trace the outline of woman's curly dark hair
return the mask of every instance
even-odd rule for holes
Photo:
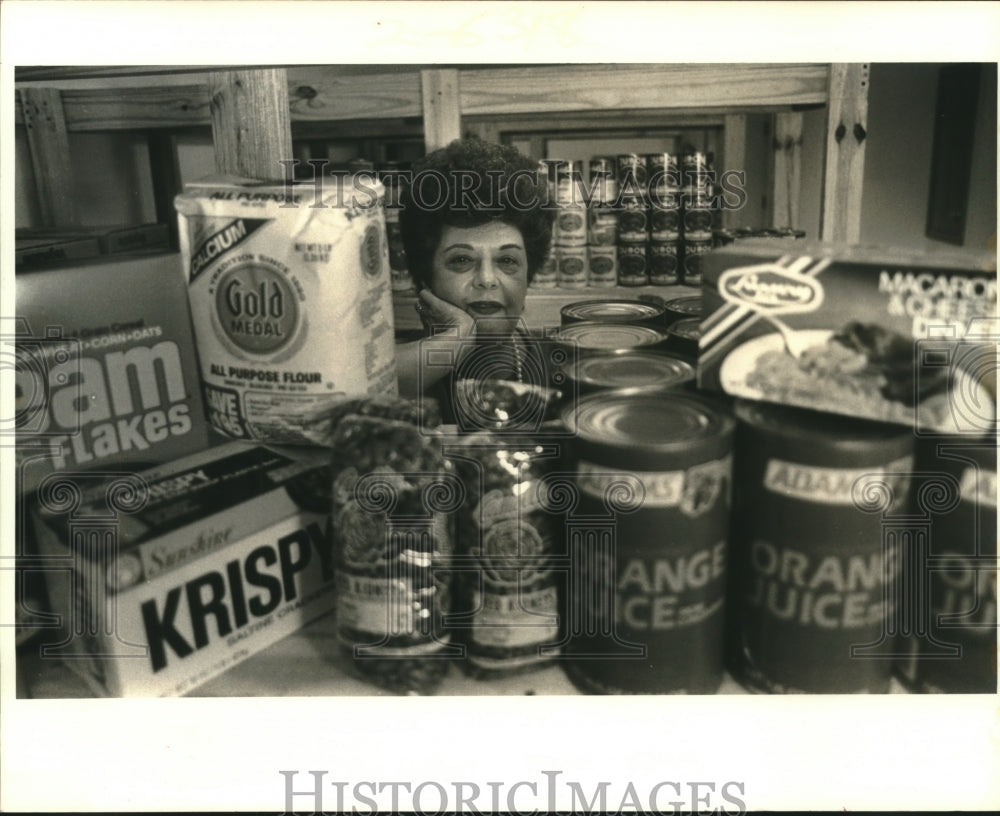
[[[527,277],[529,283],[546,260],[551,243],[554,212],[551,207],[546,175],[539,172],[539,164],[512,147],[486,142],[475,137],[455,141],[414,163],[412,169],[411,184],[404,186],[400,198],[400,228],[411,276],[418,288],[431,285],[433,258],[445,226],[474,227],[497,219],[520,230],[526,251]]]

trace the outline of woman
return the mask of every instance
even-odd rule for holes
[[[409,268],[418,292],[417,309],[428,333],[425,339],[396,346],[400,395],[414,398],[421,393],[438,398],[446,423],[455,421],[456,384],[492,380],[517,381],[544,388],[548,383],[542,359],[521,321],[527,288],[548,255],[554,214],[548,203],[548,181],[538,173],[538,163],[509,147],[466,138],[430,154],[413,166],[412,181],[401,197],[400,224]]]

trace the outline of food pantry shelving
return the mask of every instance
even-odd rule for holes
[[[773,113],[782,149],[777,150],[771,189],[785,212],[796,213],[800,186],[800,140],[804,107],[826,106],[827,119],[820,238],[851,243],[859,238],[868,90],[866,64],[754,64],[750,65],[556,65],[504,67],[448,67],[326,66],[287,68],[240,68],[196,67],[166,72],[161,68],[30,68],[17,71],[17,124],[25,128],[40,215],[45,227],[78,224],[81,207],[72,194],[69,133],[131,131],[146,133],[157,219],[175,229],[173,199],[182,182],[177,153],[177,134],[211,125],[217,172],[271,178],[279,162],[294,154],[292,141],[332,131],[361,138],[380,136],[421,137],[427,151],[468,133],[499,142],[511,132],[568,132],[600,128],[613,115],[617,122],[640,127],[665,120],[721,127],[722,152],[727,167],[743,166],[748,114]],[[372,687],[352,680],[330,660],[332,631],[328,617],[260,653],[195,692],[201,694],[372,694]],[[462,677],[446,684],[445,693],[476,694],[572,693],[573,687],[557,667],[532,676],[483,685]],[[576,290],[531,291],[525,317],[532,327],[558,324],[560,306],[598,291]],[[72,695],[74,680],[48,668],[25,666],[30,692],[44,696]],[[396,328],[405,330],[419,326],[410,295],[395,293]],[[662,287],[628,288],[599,289],[599,297],[632,297],[645,293],[664,294]],[[291,680],[284,669],[291,660],[303,669]],[[728,678],[722,692],[742,690]],[[679,295],[693,292],[682,287],[668,290]]]
[[[721,153],[728,168],[744,167],[749,114],[774,113],[774,170],[769,186],[776,210],[795,222],[800,204],[802,110],[826,106],[826,141],[819,237],[824,240],[854,242],[859,238],[868,97],[867,64],[747,64],[561,65],[444,67],[337,65],[281,68],[153,67],[20,68],[16,76],[16,122],[27,136],[41,225],[60,228],[80,222],[80,203],[74,199],[68,134],[131,131],[146,134],[157,220],[176,230],[172,201],[182,184],[177,152],[178,134],[211,125],[217,171],[272,178],[280,162],[295,154],[292,143],[332,134],[359,140],[390,137],[420,140],[428,151],[468,133],[499,142],[514,133],[567,133],[600,130],[613,116],[616,126],[642,128],[666,122],[721,127]],[[580,289],[530,293],[526,317],[533,326],[553,325],[561,305],[581,297]],[[410,295],[395,294],[398,328],[418,328]],[[601,297],[633,297],[643,292],[633,288],[601,290]],[[662,294],[663,288],[651,287],[644,291]]]

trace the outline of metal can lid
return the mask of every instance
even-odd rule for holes
[[[664,342],[666,338],[664,333],[651,327],[621,323],[580,322],[561,327],[554,335],[554,339],[573,345],[581,351],[604,353],[623,353],[637,348],[655,346]]]
[[[692,381],[695,376],[695,368],[683,359],[662,354],[645,352],[633,352],[620,355],[590,357],[578,362],[574,374],[578,383],[593,388],[615,389],[628,388],[671,387]]]
[[[723,456],[731,450],[735,421],[715,404],[696,395],[662,389],[637,392],[626,390],[600,392],[582,399],[563,412],[563,423],[574,428],[581,458],[591,457],[611,466],[644,470],[671,469],[709,458]]]
[[[626,299],[593,299],[595,300],[579,301],[562,306],[561,313],[562,324],[588,321],[614,323],[641,323],[659,320],[663,317],[664,309],[648,302]]]
[[[737,400],[734,406],[735,416],[741,425],[764,437],[770,443],[787,443],[789,448],[800,452],[797,461],[802,461],[802,456],[833,466],[844,463],[831,461],[830,456],[861,464],[876,463],[912,454],[914,444],[914,436],[911,428],[848,416],[776,404]]]
[[[665,304],[667,311],[674,314],[689,316],[700,316],[702,309],[702,295],[693,295],[669,299]]]
[[[700,318],[685,318],[672,324],[668,330],[669,334],[689,339],[695,340],[700,339],[701,331],[701,322]]]

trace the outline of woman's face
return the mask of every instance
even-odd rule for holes
[[[509,333],[523,311],[527,286],[527,258],[521,233],[517,228],[496,220],[479,226],[465,228],[445,226],[433,258],[431,289],[440,298],[464,310],[476,320],[478,333]]]

